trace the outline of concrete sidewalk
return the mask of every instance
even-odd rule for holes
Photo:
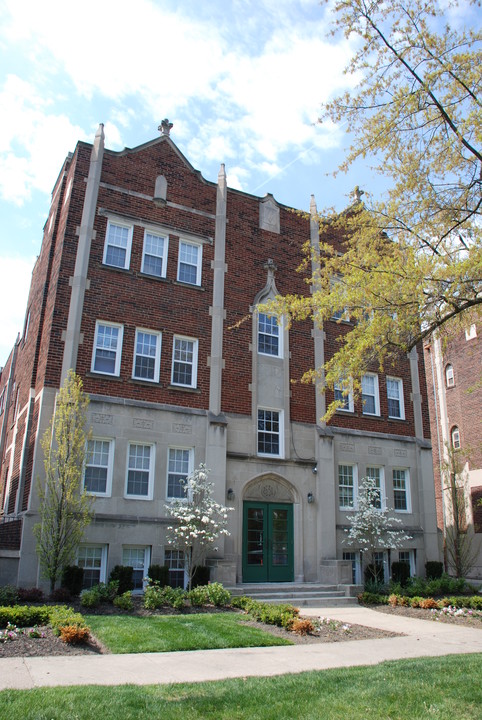
[[[323,616],[352,623],[404,633],[403,637],[369,640],[262,648],[212,650],[187,652],[114,655],[64,656],[0,659],[0,689],[27,689],[44,686],[144,684],[160,684],[209,681],[230,678],[254,676],[269,676],[330,668],[377,664],[386,660],[482,652],[482,630],[379,613],[366,608],[354,606],[343,608],[303,608],[303,615]]]

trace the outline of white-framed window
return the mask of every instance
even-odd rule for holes
[[[460,432],[458,427],[454,426],[451,430],[451,439],[452,447],[454,450],[458,450],[462,447],[461,446]]]
[[[454,370],[452,364],[451,365],[450,363],[446,365],[445,370],[446,386],[448,387],[452,387],[455,385]]]
[[[362,376],[362,400],[363,406],[362,413],[368,415],[380,415],[379,395],[378,376],[375,374],[370,373]]]
[[[374,480],[378,491],[378,497],[374,503],[374,507],[378,509],[383,509],[385,506],[385,491],[384,468],[377,466],[366,467],[366,476]]]
[[[360,553],[355,551],[343,551],[343,560],[347,560],[351,562],[352,568],[352,583],[357,585],[362,584],[361,576],[361,572]]]
[[[337,408],[338,411],[350,412],[354,412],[354,403],[352,387],[352,381],[340,382],[342,381],[334,383],[334,400],[344,404]]]
[[[145,499],[150,500],[153,496],[154,460],[154,444],[129,443],[128,448],[127,476],[126,481],[126,498]]]
[[[387,391],[388,411],[389,418],[404,419],[405,417],[404,405],[403,384],[402,379],[386,376]]]
[[[174,336],[173,341],[172,383],[174,385],[189,387],[193,388],[197,386],[198,340],[193,338],[178,336]]]
[[[133,567],[133,590],[140,592],[145,588],[148,569],[150,564],[151,550],[150,546],[123,546],[122,551],[122,565]]]
[[[410,570],[410,575],[411,577],[415,576],[416,572],[415,561],[415,554],[413,550],[399,550],[398,555],[398,561],[409,564]]]
[[[91,371],[97,373],[118,376],[120,372],[123,334],[123,325],[96,320],[96,324]]]
[[[201,285],[202,250],[202,245],[190,242],[184,240],[180,240],[179,245],[179,251],[177,281],[194,285]]]
[[[340,510],[353,510],[356,505],[356,500],[358,489],[357,466],[352,464],[338,464],[338,471],[339,506]]]
[[[83,588],[88,589],[106,580],[107,549],[107,545],[97,545],[81,544],[77,550],[77,565],[83,568],[84,572],[83,581]]]
[[[84,474],[84,489],[91,494],[101,496],[111,497],[114,450],[114,440],[111,438],[94,438],[88,441],[87,446],[86,464]]]
[[[193,448],[169,448],[168,455],[167,492],[167,498],[182,498],[186,497],[186,489],[183,481],[193,470]]]
[[[132,226],[113,222],[108,220],[104,249],[103,263],[110,266],[125,269],[129,268],[132,241]]]
[[[396,512],[411,512],[410,484],[409,471],[406,469],[398,468],[400,469],[393,469],[393,481],[394,503],[394,508]]]
[[[159,235],[146,229],[144,236],[143,252],[142,261],[141,272],[157,277],[166,277],[168,249],[168,236]]]
[[[134,354],[133,373],[133,378],[153,382],[159,382],[161,347],[161,333],[139,328],[136,329]]]
[[[164,555],[164,564],[169,568],[169,585],[172,587],[178,587],[185,588],[187,583],[187,575],[185,569],[185,560],[183,551],[166,548]]]
[[[263,313],[258,313],[258,353],[278,357],[282,357],[282,325],[278,324],[278,320],[276,316],[270,316]]]
[[[375,551],[373,554],[373,562],[377,569],[377,576],[382,576],[383,582],[388,582],[389,577],[388,555],[386,551]]]
[[[263,409],[258,409],[257,414],[257,454],[263,456],[270,456],[283,457],[283,433],[282,412],[277,410]]]
[[[476,325],[475,323],[470,325],[470,327],[465,330],[465,334],[466,340],[469,340],[477,337],[477,330]]]

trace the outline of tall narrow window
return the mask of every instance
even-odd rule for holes
[[[363,414],[372,415],[380,415],[379,402],[378,376],[374,374],[367,374],[362,376],[362,392]]]
[[[133,378],[149,381],[159,382],[160,358],[161,334],[152,332],[147,330],[138,329],[136,330]]]
[[[168,465],[167,494],[168,498],[182,498],[186,497],[186,490],[184,481],[192,470],[192,449],[170,448],[168,456]]]
[[[453,387],[455,383],[454,372],[454,370],[452,364],[447,364],[445,369],[446,385],[448,387]]]
[[[262,354],[270,355],[278,357],[281,355],[280,338],[280,328],[276,317],[267,315],[263,313],[258,313],[258,352]]]
[[[179,244],[178,281],[181,282],[196,285],[201,285],[201,268],[202,246],[181,240]]]
[[[355,465],[341,464],[338,467],[339,502],[340,509],[353,509],[355,506],[355,500],[357,489],[357,469]]]
[[[381,509],[384,505],[384,471],[382,467],[366,467],[366,476],[374,480],[377,490],[377,495],[374,501],[373,506],[377,509]]]
[[[259,455],[263,455],[282,456],[282,436],[280,419],[282,414],[279,411],[258,409],[258,422],[257,445]]]
[[[113,445],[114,441],[110,439],[101,439],[95,438],[88,441],[87,448],[87,455],[84,476],[84,487],[87,492],[97,495],[109,496],[111,492],[113,457]]]
[[[454,450],[459,450],[461,447],[460,432],[458,427],[454,426],[451,431],[451,434],[452,446]]]
[[[148,232],[146,229],[144,237],[144,242],[142,262],[142,272],[148,274],[158,277],[166,277],[168,238]]]
[[[185,561],[184,554],[182,551],[170,549],[165,549],[165,564],[169,570],[169,585],[174,588],[179,587],[184,588],[186,584]]]
[[[107,226],[107,230],[104,248],[104,256],[103,260],[104,264],[123,269],[129,269],[132,235],[132,227],[123,225],[109,221]]]
[[[189,387],[196,387],[197,383],[197,363],[198,341],[194,339],[185,337],[175,336],[173,343],[172,384]]]
[[[401,379],[387,376],[386,380],[387,386],[388,416],[391,418],[404,419],[404,409],[403,388],[403,384]]]
[[[126,497],[133,497],[141,499],[152,499],[153,490],[152,485],[154,459],[153,445],[136,444],[132,443],[128,445],[128,465],[126,489]]]
[[[119,375],[120,371],[122,342],[123,334],[123,326],[109,323],[97,320],[96,325],[92,363],[92,371],[104,374],[113,375]]]
[[[145,585],[145,581],[144,580],[147,576],[150,560],[150,552],[151,548],[146,546],[124,546],[122,553],[122,565],[133,567],[133,574],[132,579],[134,587],[133,588],[134,591],[142,591]]]
[[[353,397],[352,386],[351,382],[348,381],[344,382],[339,382],[334,384],[334,400],[343,404],[337,408],[340,412],[341,411],[353,412],[354,408],[354,402]]]
[[[86,589],[105,581],[106,563],[106,546],[100,545],[80,545],[77,551],[77,565],[83,568],[84,572],[83,579],[83,588]]]
[[[409,480],[409,474],[407,469],[393,469],[393,476],[394,507],[395,511],[404,512],[410,512]]]

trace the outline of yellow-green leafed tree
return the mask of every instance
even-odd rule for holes
[[[470,325],[479,316],[482,297],[482,116],[481,112],[482,56],[479,3],[475,0],[440,3],[435,0],[394,0],[388,3],[360,0],[336,0],[330,5],[333,21],[332,32],[352,38],[356,50],[346,70],[358,79],[357,87],[323,106],[320,122],[343,123],[353,142],[339,170],[346,172],[360,158],[370,159],[374,168],[386,179],[389,188],[378,201],[356,187],[353,205],[342,214],[323,212],[320,216],[320,247],[307,249],[304,267],[309,269],[312,294],[278,299],[271,309],[289,321],[310,317],[321,323],[338,314],[353,321],[344,329],[338,352],[321,368],[314,369],[329,387],[343,379],[358,394],[360,376],[372,364],[386,369],[399,353],[407,353],[433,331],[444,333]],[[337,404],[330,405],[325,420],[333,414]],[[313,380],[313,371],[304,377]]]
[[[54,415],[48,429],[43,436],[41,443],[44,454],[45,482],[39,482],[40,512],[41,522],[34,526],[34,532],[37,542],[37,551],[44,576],[50,580],[50,588],[52,592],[64,567],[72,563],[86,527],[91,521],[93,497],[88,495],[83,488],[83,474],[86,457],[87,443],[90,434],[86,429],[86,413],[89,402],[88,396],[83,391],[82,379],[71,370],[57,397]]]

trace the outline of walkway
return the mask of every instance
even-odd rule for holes
[[[269,676],[330,668],[377,664],[386,660],[482,652],[482,630],[379,613],[366,608],[354,606],[342,608],[303,608],[303,615],[327,616],[347,622],[404,633],[403,637],[369,640],[262,648],[212,650],[188,652],[85,656],[65,656],[0,659],[0,690],[8,688],[27,689],[43,686],[143,684],[160,684],[209,681],[230,678],[253,676]]]

